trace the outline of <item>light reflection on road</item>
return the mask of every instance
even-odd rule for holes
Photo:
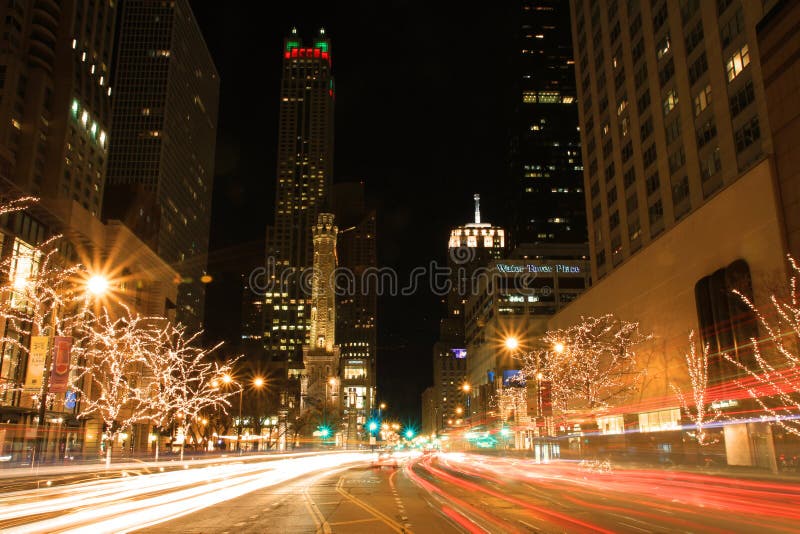
[[[248,463],[233,463],[141,476],[90,482],[62,487],[17,492],[3,495],[0,499],[0,527],[11,524],[16,525],[3,528],[3,532],[120,532],[129,531],[160,523],[315,471],[339,468],[344,465],[368,461],[369,457],[359,453],[343,453]],[[19,524],[25,518],[33,518],[31,522]]]

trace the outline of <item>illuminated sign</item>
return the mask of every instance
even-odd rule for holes
[[[721,400],[712,402],[711,407],[716,410],[735,407],[739,404],[737,400]]]
[[[549,274],[556,273],[581,273],[582,271],[581,267],[576,265],[559,264],[551,265],[542,265],[530,264],[524,265],[496,264],[497,270],[503,273],[521,273],[525,272],[530,273],[545,273]]]
[[[451,349],[451,351],[456,359],[465,359],[467,355],[467,353],[466,349],[462,349],[458,348],[456,349]]]
[[[525,386],[525,381],[522,373],[518,370],[503,370],[503,387],[521,387]]]

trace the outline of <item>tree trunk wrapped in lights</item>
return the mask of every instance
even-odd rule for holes
[[[522,374],[526,381],[550,382],[553,407],[562,412],[571,409],[601,410],[611,403],[622,399],[637,388],[645,372],[637,366],[635,347],[651,337],[640,333],[638,323],[616,319],[611,313],[598,317],[581,317],[581,323],[563,329],[548,331],[541,340],[545,348],[524,354]]]
[[[704,446],[716,443],[719,439],[709,435],[707,428],[722,417],[721,412],[710,405],[708,392],[709,384],[708,372],[709,368],[709,345],[702,346],[702,350],[698,351],[694,330],[689,335],[689,351],[684,355],[686,360],[692,395],[692,403],[688,402],[682,390],[676,386],[672,386],[678,396],[684,412],[691,420],[696,429],[688,434],[698,441],[699,445]]]
[[[789,278],[787,295],[780,297],[774,294],[770,297],[769,318],[750,298],[738,291],[733,291],[756,316],[759,324],[766,334],[760,339],[751,339],[754,363],[749,366],[741,362],[729,354],[724,354],[725,359],[730,362],[747,375],[747,378],[734,380],[736,384],[747,392],[750,397],[760,406],[763,419],[773,421],[787,432],[800,437],[800,341],[800,265],[794,258],[787,256],[791,273]]]

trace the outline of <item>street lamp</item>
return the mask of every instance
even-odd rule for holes
[[[511,351],[516,350],[519,346],[519,340],[517,337],[513,336],[508,336],[510,337],[505,338],[504,343],[505,347]]]
[[[241,439],[242,421],[242,411],[244,386],[242,385],[239,390],[239,411],[238,420],[236,428],[237,428],[236,451],[241,453],[241,447],[240,443]],[[265,383],[264,377],[256,377],[252,380],[252,384],[255,389],[261,389]],[[226,373],[222,375],[221,379],[224,384],[229,385],[235,382],[232,376]]]

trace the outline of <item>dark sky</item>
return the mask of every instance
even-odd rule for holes
[[[472,193],[482,193],[485,220],[500,221],[497,189],[505,174],[507,76],[511,36],[507,2],[484,3],[476,10],[462,2],[396,1],[374,2],[192,2],[192,6],[220,74],[221,88],[209,269],[215,280],[209,285],[206,312],[207,337],[211,339],[236,339],[240,317],[240,295],[237,280],[249,249],[263,241],[266,224],[273,219],[279,89],[283,38],[294,25],[301,36],[311,39],[322,25],[332,42],[333,67],[336,80],[335,181],[365,180],[369,199],[378,210],[379,263],[407,275],[414,266],[445,260],[449,227],[469,221],[472,216]],[[425,289],[410,297],[382,297],[378,304],[378,397],[389,404],[391,414],[418,422],[421,391],[432,383],[431,351],[443,309],[437,298]]]

